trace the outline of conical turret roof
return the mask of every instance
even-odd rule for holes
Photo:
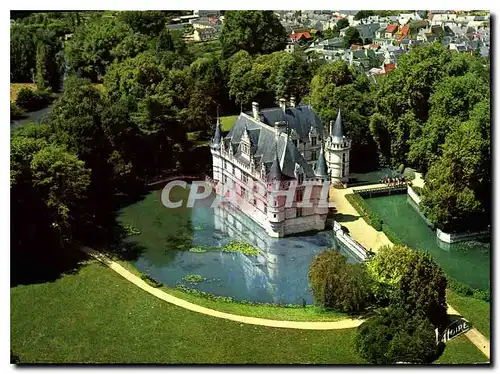
[[[275,147],[275,157],[272,164],[270,168],[270,170],[267,176],[267,180],[270,182],[275,181],[281,181],[284,179],[284,175],[281,169],[280,163],[278,155],[277,144]]]
[[[218,117],[217,120],[217,124],[216,122],[215,132],[214,136],[212,140],[212,145],[216,146],[220,144],[221,140],[221,130],[220,121]]]
[[[344,135],[341,113],[340,109],[339,109],[337,117],[333,127],[333,129],[331,129],[331,134],[330,134],[333,139],[334,140],[341,141]]]
[[[321,144],[320,153],[318,159],[316,163],[315,171],[315,175],[319,177],[326,177],[328,176],[328,172],[327,168],[326,161],[324,154],[323,144]]]

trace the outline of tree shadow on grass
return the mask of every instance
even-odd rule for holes
[[[87,255],[74,246],[62,249],[62,250],[54,246],[44,246],[43,244],[38,246],[33,246],[33,250],[20,250],[22,249],[11,250],[11,288],[23,284],[23,285],[52,282],[58,279],[65,274],[72,274],[77,273],[84,261],[88,259]]]

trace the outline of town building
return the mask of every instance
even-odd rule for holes
[[[252,103],[252,112],[242,112],[226,136],[222,136],[219,119],[210,147],[213,160],[213,181],[219,194],[234,193],[237,208],[258,223],[271,237],[281,237],[301,232],[324,229],[328,210],[328,188],[331,179],[336,182],[347,179],[348,171],[350,141],[343,134],[340,113],[337,119],[335,126],[331,125],[331,133],[325,144],[325,134],[322,122],[309,105],[296,105],[293,96],[288,106],[283,98],[279,100],[279,107],[260,109],[257,102]],[[286,192],[293,194],[290,206],[284,205],[287,199]],[[301,206],[306,192],[305,200],[311,202],[306,206]],[[282,191],[281,197],[274,194],[278,191]]]

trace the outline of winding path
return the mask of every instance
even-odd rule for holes
[[[257,325],[271,327],[311,330],[325,330],[344,329],[355,328],[364,322],[360,319],[346,319],[338,321],[326,322],[313,322],[283,321],[244,316],[222,312],[201,306],[176,297],[149,285],[140,278],[123,267],[105,255],[97,251],[87,247],[83,247],[82,250],[103,263],[129,281],[133,283],[145,291],[160,299],[185,309],[210,316],[247,324]]]

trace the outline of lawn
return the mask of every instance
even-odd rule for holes
[[[206,316],[185,310],[162,301],[147,293],[100,264],[93,263],[84,267],[76,275],[67,275],[52,283],[16,287],[11,290],[11,328],[12,350],[26,363],[352,363],[362,362],[353,349],[354,330],[310,331],[270,328],[248,325]]]
[[[222,127],[222,131],[226,132],[229,131],[235,122],[239,115],[233,115],[229,116],[221,117],[220,119]]]
[[[443,353],[439,359],[435,361],[435,363],[442,364],[451,364],[449,363],[460,364],[484,363],[488,361],[487,357],[482,354],[467,338],[465,335],[462,335],[446,343],[446,347]]]
[[[451,305],[465,317],[469,321],[471,322],[472,326],[476,328],[490,341],[490,303],[485,301],[470,297],[462,296],[448,289],[447,292],[447,302]]]
[[[10,102],[15,102],[17,95],[17,94],[21,89],[26,87],[32,89],[32,90],[36,90],[36,84],[32,83],[10,83]]]
[[[11,350],[20,357],[21,363],[261,363],[313,363],[324,364],[343,363],[347,364],[364,363],[355,351],[353,342],[355,330],[312,331],[271,328],[247,325],[194,313],[166,303],[143,291],[99,263],[93,262],[81,268],[77,274],[66,275],[54,282],[19,286],[11,288]],[[458,338],[449,343],[439,363],[465,362],[469,363],[486,361],[480,352],[468,341]]]

